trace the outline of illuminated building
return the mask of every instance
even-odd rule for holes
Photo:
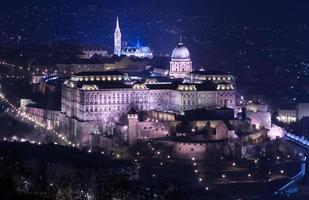
[[[170,64],[170,69],[169,73],[170,77],[177,78],[184,78],[188,73],[192,72],[192,62],[190,58],[190,54],[188,49],[184,46],[182,41],[180,39],[180,41],[177,46],[178,47],[175,47],[172,53]]]
[[[308,117],[309,115],[309,103],[298,103],[295,108],[296,109],[278,109],[278,111],[277,120],[286,123],[292,123],[297,121],[301,121],[303,119],[301,118]]]
[[[305,117],[309,117],[309,103],[298,103],[296,107],[296,110],[297,120],[300,120]]]
[[[130,57],[146,58],[151,59],[153,58],[153,54],[150,48],[148,47],[142,47],[139,45],[139,41],[138,44],[135,46],[131,46],[122,48],[121,43],[122,42],[121,38],[121,34],[118,17],[117,16],[116,26],[114,34],[114,54],[120,56],[120,55],[124,55]]]
[[[180,115],[185,112],[209,108],[211,109],[224,107],[231,110],[232,115],[229,119],[234,119],[235,99],[235,89],[233,76],[226,74],[214,73],[210,70],[192,72],[192,64],[189,51],[181,42],[173,51],[170,63],[170,68],[167,72],[157,76],[153,76],[154,72],[150,69],[144,73],[135,74],[130,76],[131,72],[109,71],[83,71],[72,75],[70,79],[66,80],[62,86],[61,105],[61,113],[59,113],[59,129],[67,134],[67,137],[77,142],[82,146],[110,146],[111,140],[105,136],[113,133],[116,129],[121,132],[125,140],[132,144],[137,139],[163,137],[167,135],[172,125],[164,123],[160,120],[150,121],[140,121],[136,114],[132,113],[132,108],[148,114],[153,111],[166,112],[171,112]],[[219,120],[212,122],[212,126],[220,132],[213,134],[213,139],[228,138],[233,130],[229,130],[229,125]],[[116,33],[120,32],[118,19],[117,21]],[[41,115],[37,108],[34,113]],[[211,76],[211,80],[207,79]]]
[[[120,56],[121,52],[121,33],[119,23],[118,17],[117,16],[116,26],[114,34],[114,54]]]
[[[285,123],[289,123],[296,122],[297,118],[296,117],[296,111],[295,109],[293,110],[278,109],[278,113],[277,120]]]
[[[94,55],[98,55],[103,57],[107,57],[108,55],[107,51],[103,49],[95,48],[86,48],[88,49],[83,49],[83,55],[80,57],[88,59],[94,56]]]
[[[134,56],[132,57],[146,58],[151,59],[153,58],[153,54],[149,47],[141,47],[138,46],[134,47],[124,47],[121,52],[122,55],[125,55],[129,57]]]
[[[271,129],[271,113],[267,111],[267,105],[259,103],[254,103],[250,101],[246,106],[246,114],[249,119],[251,119],[251,124],[255,126],[256,129],[266,128],[267,129]]]
[[[130,80],[128,74],[114,71],[106,72],[83,72],[73,75],[72,78],[64,83],[62,91],[62,112],[69,116],[77,119],[80,121],[108,121],[112,120],[116,117],[120,117],[125,113],[133,106],[140,110],[169,110],[176,111],[191,110],[208,107],[224,107],[235,108],[235,91],[233,87],[225,84],[206,83],[200,84],[195,84],[172,82],[163,82],[153,81],[149,83],[145,82],[134,82]]]
[[[189,73],[184,77],[185,80],[189,82],[198,83],[205,81],[211,81],[216,83],[220,83],[224,82],[232,84],[236,83],[234,77],[230,74],[229,73],[216,70],[211,70],[207,69],[207,70],[202,68],[202,69],[197,70]]]
[[[71,124],[64,126],[69,127],[71,135],[77,136],[85,142],[80,144],[88,146],[91,139],[86,139],[106,131],[114,124],[119,123],[133,122],[136,118],[131,117],[127,118],[127,114],[132,107],[136,108],[139,111],[149,111],[153,110],[178,112],[210,107],[222,107],[235,108],[235,90],[230,86],[224,84],[208,83],[194,84],[177,82],[172,79],[168,82],[161,82],[154,80],[149,82],[145,81],[134,81],[125,73],[114,71],[108,71],[104,72],[83,72],[73,75],[70,80],[66,81],[63,85],[62,92],[62,103],[61,110],[63,118],[61,121],[65,124]],[[146,127],[153,127],[152,131],[148,131],[146,135],[140,134],[138,138],[143,137],[152,138],[165,136],[168,132],[168,128],[164,125],[154,124]],[[132,136],[136,134],[130,134],[127,138],[133,141]],[[139,123],[138,129],[143,128],[143,124]]]

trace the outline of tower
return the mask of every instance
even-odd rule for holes
[[[138,121],[139,123],[138,117],[138,113],[134,107],[132,107],[127,114],[128,124],[128,143],[131,145],[135,143],[137,141],[138,137]]]
[[[121,33],[119,25],[119,20],[117,15],[117,17],[116,26],[114,34],[114,54],[120,56],[121,52]]]
[[[192,72],[192,62],[190,58],[190,55],[189,51],[183,44],[181,37],[180,36],[180,40],[177,46],[178,47],[175,47],[172,53],[172,55],[170,63],[170,77],[179,78],[184,78],[187,74],[188,73]]]

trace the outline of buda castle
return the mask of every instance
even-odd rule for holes
[[[70,79],[65,81],[62,87],[61,113],[65,119],[63,121],[68,121],[76,128],[70,128],[73,135],[90,135],[99,132],[111,124],[127,124],[129,111],[133,109],[137,112],[154,112],[176,113],[180,114],[186,111],[208,108],[224,108],[235,109],[235,83],[234,78],[231,74],[210,70],[205,70],[193,71],[192,67],[192,63],[189,51],[181,40],[177,46],[173,49],[168,73],[158,74],[154,73],[155,69],[149,69],[147,73],[141,73],[137,79],[132,77],[129,73],[118,71],[82,72],[73,75]],[[158,135],[159,136],[169,133],[165,127]],[[96,127],[95,130],[88,127]],[[115,50],[115,54],[120,52]]]

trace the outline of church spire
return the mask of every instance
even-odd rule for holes
[[[120,28],[118,15],[116,21],[116,26],[114,34],[114,54],[120,56],[121,52],[121,33]]]
[[[116,25],[116,29],[120,29],[119,24],[119,19],[117,15]]]

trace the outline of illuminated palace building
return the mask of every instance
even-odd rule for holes
[[[171,111],[181,111],[209,107],[221,107],[226,106],[232,108],[235,106],[235,93],[232,85],[226,83],[212,84],[214,83],[198,84],[171,82],[159,82],[153,79],[146,80],[143,82],[131,82],[127,74],[119,72],[82,72],[73,76],[70,80],[65,83],[62,93],[62,112],[69,116],[77,119],[80,121],[113,121],[117,117],[116,121],[132,107],[146,111],[150,110]]]
[[[113,124],[116,126],[122,124],[123,129],[129,129],[126,138],[132,139],[132,134],[134,134],[136,139],[140,137],[136,132],[135,128],[130,125],[132,121],[132,115],[128,115],[128,112],[133,109],[139,112],[151,112],[155,111],[169,113],[180,113],[190,110],[219,107],[235,108],[235,97],[234,78],[230,74],[213,71],[202,70],[192,72],[192,64],[188,50],[181,41],[173,51],[168,72],[155,76],[154,73],[155,69],[151,70],[149,76],[141,75],[139,80],[132,79],[127,73],[115,71],[87,72],[82,72],[74,75],[63,84],[62,93],[62,101],[61,112],[63,117],[62,121],[66,126],[70,126],[70,135],[82,137],[104,132]],[[159,129],[161,131],[148,137],[159,137],[167,134],[169,128],[165,126]],[[86,143],[90,141],[84,139],[79,139]]]

